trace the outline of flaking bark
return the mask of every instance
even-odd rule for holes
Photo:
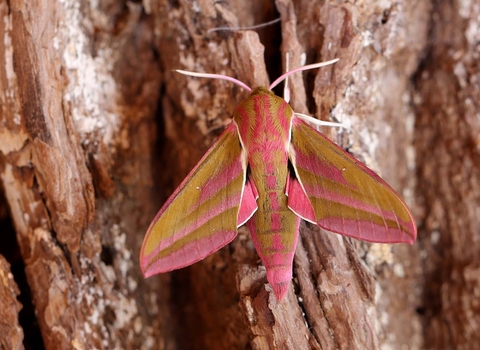
[[[24,348],[22,343],[24,334],[23,335],[23,330],[19,323],[18,314],[22,307],[17,298],[19,291],[18,287],[14,280],[13,274],[11,273],[9,264],[1,254],[0,257],[0,298],[1,302],[0,313],[0,349],[6,349],[19,350]]]

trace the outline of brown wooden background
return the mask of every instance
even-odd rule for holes
[[[0,349],[230,349],[478,349],[480,320],[480,6],[477,1],[445,0],[362,1],[262,0],[146,0],[142,1],[0,0]],[[231,245],[190,268],[144,280],[138,268],[138,254],[145,230],[156,211],[228,122],[231,112],[246,93],[229,83],[190,78],[171,72],[178,68],[231,75],[251,85],[263,84],[282,73],[286,52],[290,53],[292,67],[339,57],[337,65],[292,78],[292,104],[296,110],[325,119],[333,118],[352,126],[347,130],[325,129],[327,135],[382,175],[409,202],[419,227],[419,240],[414,246],[384,246],[351,241],[303,223],[294,266],[294,282],[286,300],[278,305],[265,281],[265,274],[245,228]],[[262,23],[280,17],[281,23],[257,31],[207,32],[211,28]]]

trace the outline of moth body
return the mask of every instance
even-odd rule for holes
[[[371,242],[390,243],[414,243],[417,233],[414,220],[406,204],[390,186],[375,173],[295,115],[286,101],[272,93],[271,89],[288,75],[304,69],[317,68],[331,62],[311,65],[288,72],[267,88],[257,88],[235,108],[233,120],[163,206],[152,222],[145,237],[140,254],[140,264],[145,277],[191,265],[226,245],[236,237],[238,227],[244,224],[249,228],[254,245],[266,269],[267,279],[279,301],[286,295],[292,276],[292,264],[299,233],[299,224],[301,219],[314,223],[328,231]],[[185,74],[232,81],[252,91],[236,79],[218,75],[180,71]]]
[[[248,168],[246,182],[250,181],[255,188],[258,195],[256,202],[258,209],[246,223],[251,235],[255,247],[266,269],[267,279],[279,299],[283,298],[288,289],[289,283],[292,278],[292,264],[297,241],[300,218],[291,211],[288,207],[286,192],[287,177],[289,176],[288,165],[288,149],[290,138],[293,111],[286,101],[275,95],[266,88],[256,88],[249,97],[239,104],[235,110],[233,118],[238,130],[240,140],[244,150],[247,154]]]

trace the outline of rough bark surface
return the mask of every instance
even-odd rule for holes
[[[23,349],[23,330],[19,323],[19,319],[18,315],[22,307],[17,298],[19,291],[18,287],[14,280],[13,275],[10,270],[10,265],[1,254],[0,257],[0,298],[1,302],[0,313],[0,349]]]
[[[0,347],[50,349],[476,349],[479,342],[480,306],[480,120],[480,6],[476,1],[402,0],[313,1],[309,0],[232,1],[190,0],[98,1],[0,0],[0,145],[0,181],[5,200],[0,200]],[[348,129],[326,129],[324,133],[383,176],[410,204],[419,227],[419,241],[413,246],[389,246],[363,243],[333,235],[309,224],[301,224],[301,235],[294,262],[294,279],[285,301],[276,302],[246,228],[240,228],[238,238],[225,248],[189,268],[144,280],[138,266],[138,255],[145,230],[156,211],[226,125],[236,104],[248,94],[229,82],[184,77],[171,71],[176,68],[234,76],[252,87],[266,84],[285,70],[287,53],[290,68],[340,57],[338,64],[291,77],[291,103],[296,111],[344,123]],[[247,26],[281,17],[281,22],[260,30],[208,31],[213,28]],[[43,342],[34,336],[40,332]]]
[[[430,31],[431,35],[424,60],[414,79],[416,125],[415,130],[415,146],[417,150],[417,165],[418,201],[423,211],[421,226],[423,234],[422,241],[422,301],[421,310],[425,341],[430,349],[444,348],[475,349],[480,340],[480,303],[480,97],[480,3],[435,1]]]

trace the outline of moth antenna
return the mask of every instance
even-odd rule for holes
[[[278,78],[270,85],[269,90],[271,90],[284,80],[290,75],[299,72],[303,71],[322,67],[336,63],[339,59],[335,59],[324,62],[308,65],[297,68],[291,71],[288,71]]]
[[[250,30],[254,30],[258,29],[272,25],[281,21],[281,18],[277,18],[277,19],[267,22],[264,23],[251,26],[241,27],[225,27],[227,26],[221,27],[212,28],[206,31],[209,33],[217,31],[229,31]]]
[[[290,90],[288,84],[288,74],[285,78],[284,91],[284,99],[288,104],[290,100]],[[289,70],[289,52],[286,52],[286,72],[290,71]],[[271,91],[271,88],[270,89]]]
[[[295,113],[295,115],[299,117],[301,119],[318,127],[322,126],[337,127],[348,129],[348,127],[341,123],[324,121],[320,120],[308,115],[300,113]]]
[[[250,92],[253,90],[244,83],[232,77],[227,76],[218,74],[202,73],[188,71],[182,70],[174,70],[177,72],[184,75],[203,78],[214,79],[229,81],[240,86]]]

